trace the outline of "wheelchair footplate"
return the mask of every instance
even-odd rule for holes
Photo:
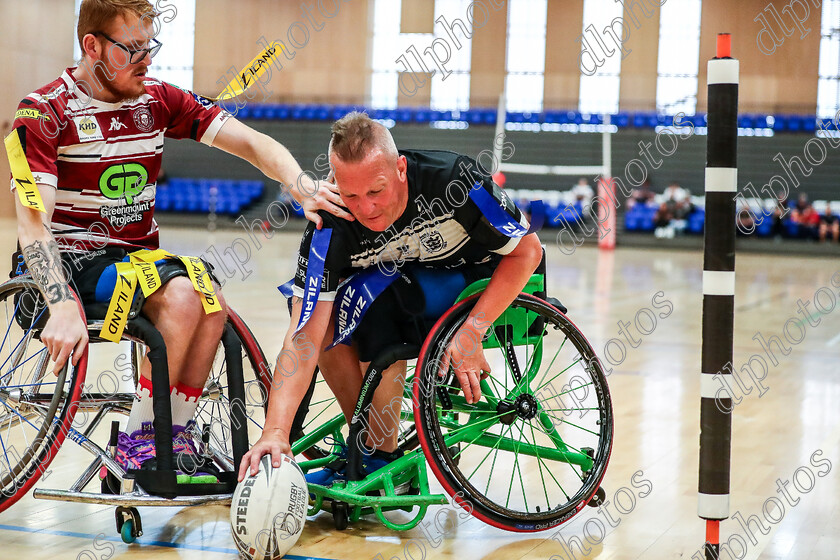
[[[417,449],[394,461],[388,465],[358,481],[337,481],[328,487],[309,483],[310,505],[307,515],[313,515],[321,511],[330,511],[333,515],[337,529],[344,530],[349,522],[356,522],[364,515],[375,514],[381,523],[392,530],[408,530],[416,526],[424,517],[428,507],[432,505],[445,505],[449,502],[444,494],[432,494],[430,490],[425,459],[421,449]],[[405,523],[397,523],[385,517],[384,512],[401,510],[410,513],[417,507],[417,512],[414,518]],[[298,463],[304,472],[320,468],[334,457],[309,461],[302,461]],[[406,493],[397,494],[398,489],[407,489]]]

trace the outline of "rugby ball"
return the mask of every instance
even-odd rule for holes
[[[256,475],[247,477],[237,485],[233,494],[230,511],[231,531],[241,558],[248,560],[273,560],[283,557],[296,543],[301,535],[306,517],[307,505],[307,487],[303,472],[293,460],[283,455],[279,468],[272,467],[270,455],[264,455],[259,464],[259,471]]]

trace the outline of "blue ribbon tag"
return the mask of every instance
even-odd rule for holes
[[[338,306],[335,310],[335,326],[334,339],[327,350],[345,342],[358,326],[372,303],[400,274],[395,273],[387,274],[378,267],[371,267],[353,275],[340,286],[336,300]]]
[[[287,299],[292,298],[293,294],[294,277],[285,283],[277,287],[283,297]]]
[[[482,186],[478,183],[470,190],[469,196],[489,222],[501,233],[512,238],[519,238],[539,230],[543,225],[545,214],[542,201],[533,201],[531,205],[531,224],[527,230],[519,223],[514,220]]]
[[[298,324],[294,332],[296,335],[312,315],[320,293],[323,276],[325,258],[327,254],[332,233],[332,229],[315,229],[311,240],[303,298],[303,306]],[[282,292],[283,285],[278,288]]]

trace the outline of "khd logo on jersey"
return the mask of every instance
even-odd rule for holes
[[[80,142],[100,141],[104,139],[102,132],[95,117],[90,115],[75,116],[73,120],[76,127]]]
[[[144,166],[138,163],[116,164],[107,168],[100,177],[99,184],[100,190],[105,197],[114,200],[124,198],[128,204],[132,204],[136,195],[143,191],[147,183],[148,174]]]

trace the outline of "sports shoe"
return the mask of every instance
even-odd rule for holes
[[[175,466],[178,473],[177,483],[218,483],[219,470],[204,457],[197,452],[192,435],[195,425],[194,421],[189,421],[186,426],[173,425],[173,452],[175,460]]]
[[[314,472],[306,473],[305,477],[307,484],[316,484],[322,486],[330,486],[337,480],[345,480],[345,473],[347,453],[347,448],[345,443],[329,436],[323,439],[325,444],[339,447],[340,448],[335,455],[335,459],[324,468]],[[309,496],[314,498],[314,494]]]
[[[346,480],[346,469],[347,449],[345,443],[334,441],[341,448],[336,455],[336,459],[322,469],[305,475],[306,480],[308,484],[317,484],[323,486],[331,486],[336,480]],[[403,456],[403,451],[387,452],[376,450],[371,453],[362,448],[362,470],[365,476],[369,475],[384,467]]]
[[[118,434],[117,448],[115,458],[118,464],[126,470],[132,469],[155,468],[155,456],[154,433],[151,423],[142,423],[141,429],[129,434],[122,432]]]

